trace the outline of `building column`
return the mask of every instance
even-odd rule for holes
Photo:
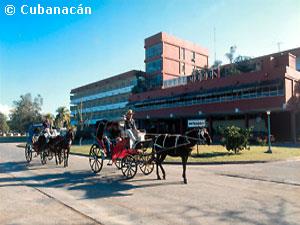
[[[290,116],[290,124],[291,134],[291,138],[294,143],[296,143],[296,115],[294,111],[291,111]]]
[[[247,114],[245,114],[245,127],[248,128],[249,128],[249,115]]]
[[[183,122],[183,118],[180,118],[179,122],[180,120],[180,133],[183,134],[184,132],[183,127],[184,129]]]

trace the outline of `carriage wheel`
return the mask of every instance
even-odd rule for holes
[[[148,175],[152,173],[154,169],[154,160],[152,160],[152,155],[148,154],[150,155],[141,155],[140,158],[139,167],[142,172],[144,175]]]
[[[115,166],[118,167],[116,168],[120,170],[121,168],[121,159],[116,159],[115,164]]]
[[[25,157],[28,163],[31,162],[32,158],[32,148],[31,144],[26,144],[25,149]]]
[[[42,165],[46,164],[47,160],[47,154],[46,150],[42,150],[40,153],[41,161]]]
[[[94,173],[97,173],[101,171],[103,164],[103,153],[100,148],[100,147],[96,145],[92,145],[90,150],[89,157],[89,163],[91,168]]]
[[[132,178],[136,175],[137,171],[137,164],[135,159],[132,155],[128,155],[122,159],[121,164],[121,169],[123,174],[127,179],[131,179]]]

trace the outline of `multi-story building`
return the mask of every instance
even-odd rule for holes
[[[300,48],[293,49],[248,60],[243,60],[238,63],[225,65],[217,68],[209,69],[208,62],[208,51],[190,42],[182,40],[162,32],[145,39],[145,59],[146,73],[134,70],[86,85],[72,90],[71,95],[71,103],[72,123],[77,124],[79,116],[82,116],[81,122],[92,124],[101,119],[119,120],[128,108],[134,109],[136,121],[140,127],[152,132],[184,132],[190,125],[205,122],[212,135],[216,136],[218,127],[230,125],[236,125],[240,127],[253,127],[256,134],[267,135],[267,118],[266,111],[271,111],[271,132],[277,141],[288,140],[295,141],[300,134]]]
[[[148,88],[159,88],[163,86],[163,81],[176,78],[182,76],[190,75],[194,69],[199,69],[204,68],[208,66],[208,50],[188,41],[182,40],[163,32],[157,34],[152,36],[145,39],[145,61],[147,84]]]
[[[164,81],[164,88],[149,91],[132,95],[130,99],[132,106],[136,112],[135,117],[139,122],[139,126],[153,132],[183,132],[188,126],[190,121],[197,119],[205,119],[212,134],[216,134],[217,129],[221,126],[234,125],[241,127],[253,127],[255,133],[266,134],[267,130],[267,119],[266,111],[271,110],[271,131],[276,140],[296,140],[296,137],[300,137],[300,100],[300,48],[260,57],[235,64],[225,65],[219,68],[210,70],[206,69],[195,71],[192,75]]]
[[[109,78],[85,85],[71,90],[71,106],[72,124],[78,124],[79,121],[84,124],[91,125],[95,124],[97,120],[105,119],[110,120],[119,120],[124,114],[128,108],[128,100],[131,93],[135,86],[137,85],[138,77],[143,75],[144,73],[141,71],[132,70]]]

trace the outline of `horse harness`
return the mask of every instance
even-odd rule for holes
[[[165,151],[174,150],[176,154],[177,149],[181,147],[186,146],[191,143],[188,139],[188,137],[187,136],[177,135],[163,134],[164,136],[162,145],[158,144],[157,142],[158,138],[155,139],[154,147],[158,147],[160,149],[159,153],[161,153]],[[171,137],[175,137],[175,142],[174,146],[168,147],[165,146],[165,143],[168,137],[169,138]],[[185,137],[186,142],[182,143],[183,144],[178,144],[178,141],[180,137]],[[159,137],[161,135],[157,136]]]
[[[181,146],[182,147],[189,145],[191,143],[190,140],[195,140],[199,142],[199,140],[198,138],[190,137],[186,135],[180,135],[176,134],[176,135],[165,134],[162,134],[158,135],[153,146],[156,147],[157,147],[160,149],[159,153],[161,153],[165,151],[174,150],[176,155],[177,148],[178,150]],[[175,142],[174,146],[170,147],[166,147],[165,144],[166,141],[168,137],[174,137],[175,135]],[[157,141],[159,136],[162,136],[160,135],[164,135],[163,141],[162,145],[158,144]],[[180,137],[186,138],[185,139],[186,142],[185,142],[181,144],[178,144],[178,141]],[[198,137],[203,136],[203,135],[204,134],[200,133],[204,131],[200,130],[198,132]],[[191,131],[187,132],[190,133]]]

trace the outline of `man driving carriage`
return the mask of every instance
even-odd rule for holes
[[[133,146],[137,141],[141,140],[141,133],[137,128],[135,122],[133,118],[133,111],[130,109],[129,109],[126,114],[124,120],[125,120],[124,129],[126,134],[130,139],[130,148],[133,148]]]
[[[59,133],[55,130],[57,129],[53,129],[50,121],[49,118],[46,118],[42,124],[44,129],[43,132],[46,139],[47,144],[49,142],[50,138],[53,138],[59,135]]]

